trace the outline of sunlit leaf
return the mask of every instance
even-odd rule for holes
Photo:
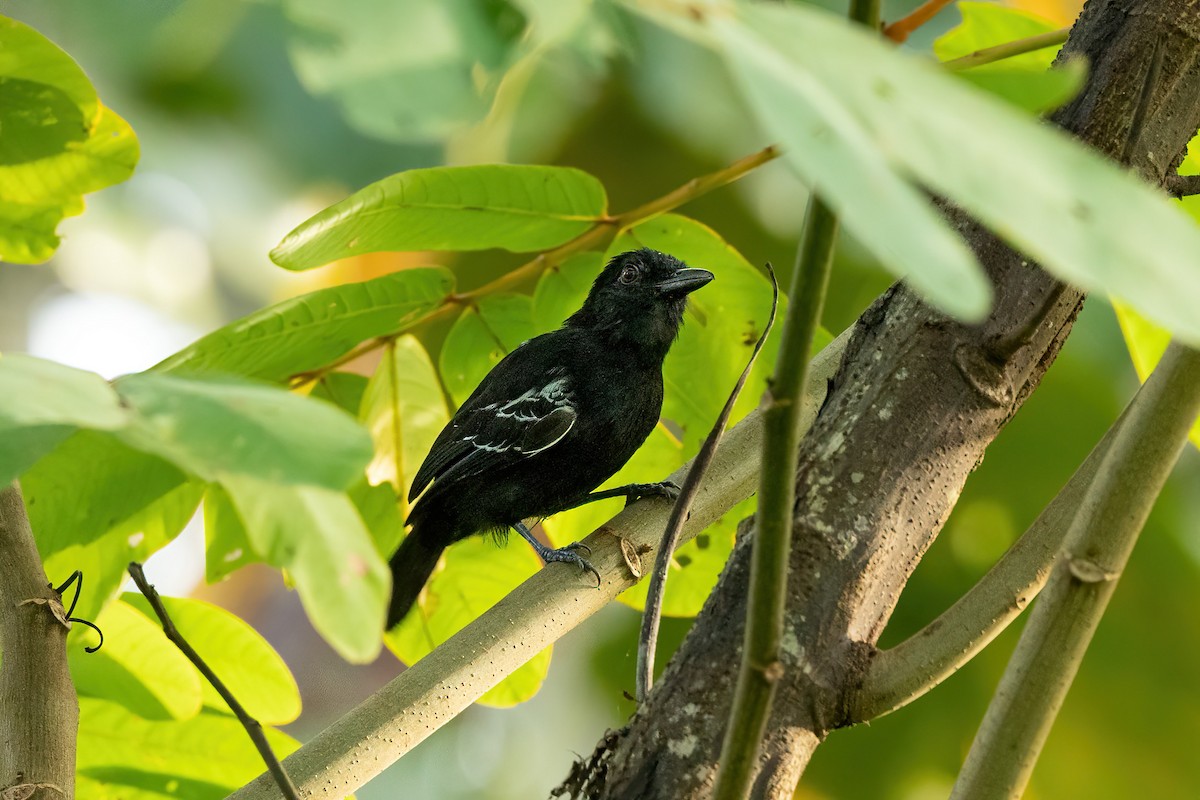
[[[120,704],[143,719],[186,719],[199,713],[202,703],[201,676],[194,666],[163,633],[159,624],[128,604],[117,600],[108,604],[94,621],[104,632],[104,646],[92,653],[85,653],[84,647],[98,644],[98,636],[90,629],[72,640],[68,655],[72,678],[80,695],[110,700]]]
[[[403,504],[415,475],[437,436],[450,419],[434,367],[421,343],[413,336],[404,336],[389,345],[363,396],[360,415],[361,421],[370,432],[374,445],[374,457],[366,469],[370,484],[391,483]]]
[[[712,26],[739,51],[737,58],[757,57],[779,76],[778,108],[809,104],[816,113],[815,96],[825,105],[812,121],[842,120],[862,145],[888,159],[873,167],[908,176],[972,214],[1056,276],[1091,291],[1106,291],[1118,296],[1186,342],[1200,345],[1200,273],[1191,266],[1200,248],[1200,231],[1166,197],[1068,136],[964,86],[936,66],[890,47],[873,35],[830,14],[797,5],[738,5],[738,17],[713,17]],[[905,266],[918,289],[935,300],[958,292],[936,282],[921,264]],[[790,157],[812,168],[828,152],[793,148]],[[893,226],[903,210],[893,206],[870,218],[876,228]],[[856,208],[837,202],[839,212],[857,216],[868,192],[854,192]],[[851,182],[816,183],[824,193],[845,191]],[[902,262],[880,249],[876,254],[894,266]],[[844,218],[857,237],[872,235]],[[780,118],[779,134],[798,122]]]
[[[186,720],[155,721],[137,717],[117,703],[81,696],[77,760],[77,772],[97,793],[78,796],[115,798],[143,797],[142,792],[200,800],[219,800],[264,771],[263,761],[237,718],[207,709]],[[287,735],[268,727],[264,731],[273,750],[281,759],[298,748],[300,744]]]
[[[515,539],[500,547],[489,538],[473,536],[450,547],[413,609],[400,625],[386,635],[385,643],[405,664],[413,664],[496,603],[539,568],[539,560],[524,540]],[[540,687],[548,670],[552,649],[548,647],[479,699],[480,704],[502,707],[514,705],[532,697]],[[567,568],[555,565],[565,573]]]
[[[954,73],[976,86],[1030,111],[1040,112],[1056,108],[1078,93],[1086,76],[1086,66],[1081,62],[1073,61],[1051,70],[1051,65],[1061,45],[1055,45]],[[946,61],[968,55],[978,50],[1057,30],[1056,24],[1025,11],[992,3],[959,2],[957,6],[963,17],[963,22],[936,40],[932,48],[939,59]]]
[[[271,253],[272,261],[288,269],[308,269],[356,254],[381,251],[505,249],[519,253],[549,249],[583,233],[605,214],[606,199],[603,187],[594,177],[574,168],[541,166],[483,165],[408,170],[376,182],[300,224]]]
[[[465,309],[447,336],[439,357],[439,370],[446,387],[455,403],[462,405],[490,370],[508,353],[532,337],[545,332],[535,325],[532,315],[533,304],[530,296],[514,294],[497,294],[481,298],[475,306]]]
[[[338,489],[348,486],[359,476],[371,453],[369,437],[349,416],[323,401],[300,397],[275,387],[233,379],[189,378],[158,373],[139,373],[118,379],[115,385],[123,400],[136,414],[133,423],[118,433],[128,444],[161,457],[210,482],[231,475],[244,475],[278,483],[313,484]]]
[[[18,263],[34,263],[48,260],[60,242],[55,230],[62,218],[82,212],[82,195],[129,178],[139,155],[137,140],[126,122],[98,101],[93,87],[78,65],[62,50],[33,29],[17,21],[0,16],[0,129],[4,132],[0,140],[0,260]]]
[[[268,563],[288,571],[313,626],[345,659],[354,663],[367,663],[377,655],[384,623],[384,610],[390,586],[390,575],[353,503],[344,494],[314,486],[288,486],[240,475],[222,481],[242,523],[249,543]]]
[[[112,389],[99,375],[41,359],[19,354],[0,355],[0,396],[5,400],[0,406],[0,483],[6,484],[81,427],[102,430],[113,430],[125,425],[129,418]]]
[[[205,552],[206,580],[210,583],[215,583],[245,565],[265,561],[264,556],[256,551],[249,541],[245,528],[225,489],[219,484],[211,484],[204,497],[203,507],[206,544]]]
[[[439,267],[404,270],[367,281],[322,289],[269,306],[211,333],[157,365],[156,370],[174,372],[222,372],[275,381],[328,364],[361,343],[378,336],[400,332],[439,305],[454,288],[454,277],[448,270]]]
[[[1146,319],[1130,306],[1114,300],[1113,307],[1140,382],[1145,382],[1163,355],[1171,339],[1170,333]],[[1193,444],[1200,448],[1200,418],[1191,429],[1189,437]]]
[[[262,724],[277,725],[293,722],[300,715],[301,705],[299,690],[287,666],[267,641],[249,625],[234,614],[210,603],[189,598],[161,597],[162,601],[174,625],[249,713]],[[208,681],[202,681],[201,692],[204,705],[226,713],[231,713],[224,701]],[[127,594],[115,606],[127,604],[153,620],[157,620],[148,602],[139,594]],[[107,639],[103,649],[108,649],[110,637],[105,627]]]
[[[558,328],[567,318],[581,307],[596,277],[602,269],[603,255],[598,252],[585,252],[574,255],[560,264],[550,266],[541,275],[534,293],[532,315],[535,327],[542,332]]]

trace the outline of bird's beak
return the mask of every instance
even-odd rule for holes
[[[714,279],[714,274],[704,269],[686,268],[679,270],[656,285],[661,294],[674,295],[686,295],[704,286]]]

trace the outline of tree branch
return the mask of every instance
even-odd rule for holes
[[[891,712],[919,698],[961,668],[1015,620],[1042,589],[1059,554],[1070,523],[1108,448],[1127,418],[1123,413],[1051,502],[1013,546],[970,590],[933,621],[904,641],[875,655],[861,686],[850,696],[848,716],[851,723],[865,722]]]
[[[67,662],[66,640],[70,627],[59,595],[50,588],[34,540],[19,487],[16,481],[0,489],[0,646],[4,651],[0,667],[0,792],[34,800],[71,800],[74,796],[75,753],[78,724],[78,705]]]
[[[1104,456],[1067,533],[1067,546],[1030,618],[984,718],[952,794],[952,800],[1020,800],[1045,741],[1140,532],[1161,489],[1187,441],[1189,430],[1200,413],[1200,353],[1173,342],[1156,369],[1131,402],[1127,418]]]
[[[663,503],[639,503],[631,506],[585,539],[602,580],[598,589],[576,579],[574,571],[553,565],[542,569],[498,603],[286,759],[284,764],[305,799],[340,798],[357,789],[454,717],[494,685],[637,582],[625,560],[632,554],[653,558],[670,511]],[[681,545],[755,491],[762,437],[762,415],[755,410],[728,432],[698,493],[690,519],[685,523]],[[813,359],[806,394],[808,412],[802,425],[810,425],[849,338],[847,330]],[[268,775],[263,775],[231,795],[229,800],[275,800],[276,787]],[[679,484],[691,467],[688,463],[670,477]]]
[[[968,54],[942,63],[945,68],[957,71],[992,63],[1049,47],[1063,44],[1067,39],[1070,28],[1064,28],[978,50]]]

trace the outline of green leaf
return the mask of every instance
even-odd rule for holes
[[[367,468],[368,481],[373,485],[391,483],[402,505],[402,515],[407,516],[406,499],[414,477],[436,438],[450,419],[433,364],[421,343],[414,336],[403,336],[390,345],[368,385],[361,404],[360,419],[371,435],[374,445],[374,456]]]
[[[333,372],[324,375],[314,384],[310,396],[332,403],[353,416],[357,416],[368,384],[368,377],[356,373],[342,372]]]
[[[334,96],[350,124],[360,131],[384,140],[438,142],[485,117],[504,71],[516,57],[525,34],[525,20],[518,3],[502,2],[477,3],[470,0],[346,0],[334,6],[319,0],[285,0],[284,11],[290,21],[289,53],[301,82],[314,94]]]
[[[95,91],[78,65],[62,50],[33,29],[15,20],[0,17],[0,128],[5,134],[0,139],[0,260],[17,263],[38,263],[51,257],[59,242],[55,229],[62,218],[83,211],[82,195],[127,179],[138,159],[138,143],[127,123],[97,100]]]
[[[292,375],[327,365],[369,338],[400,332],[441,304],[454,287],[453,275],[442,267],[403,270],[371,280],[322,289],[272,305],[213,332],[155,366],[156,370],[170,372],[221,372],[238,374],[270,381],[283,381]]]
[[[55,447],[78,428],[114,430],[126,424],[128,416],[111,387],[99,375],[25,355],[11,354],[0,357],[0,395],[5,401],[0,407],[0,483],[6,484]]]
[[[327,403],[294,395],[279,388],[232,379],[188,378],[158,373],[140,373],[118,379],[115,386],[125,403],[137,413],[133,424],[118,433],[127,444],[162,457],[205,480],[218,481],[228,476],[252,476],[260,480],[291,484],[312,484],[341,490],[358,478],[371,455],[369,436],[349,416]]]
[[[99,791],[86,797],[128,798],[150,796],[186,797],[190,800],[218,800],[254,778],[264,770],[262,761],[243,727],[234,717],[208,710],[186,720],[160,721],[141,719],[117,703],[81,696],[77,762],[78,774]],[[269,744],[278,757],[283,758],[298,748],[300,744],[287,735],[268,727],[265,731]]]
[[[1134,308],[1114,300],[1113,306],[1122,333],[1139,379],[1142,383],[1146,381],[1165,351],[1171,339],[1170,333],[1141,316]],[[1189,438],[1196,447],[1200,448],[1200,419],[1197,419],[1190,432]]]
[[[465,309],[448,334],[439,357],[439,370],[446,387],[454,402],[460,405],[468,398],[489,371],[506,355],[522,343],[544,331],[538,329],[533,320],[533,304],[530,297],[517,294],[498,294],[484,297],[473,307]]]
[[[85,653],[84,646],[96,646],[100,639],[89,629],[81,636],[73,638],[67,651],[72,677],[79,695],[106,699],[120,704],[143,719],[187,719],[199,713],[202,703],[202,680],[198,671],[164,634],[158,623],[128,604],[119,600],[107,605],[94,621],[104,632],[104,645],[94,653]]]
[[[512,541],[501,547],[489,538],[474,536],[451,546],[412,610],[402,623],[386,635],[385,643],[400,660],[410,665],[417,661],[495,604],[539,568],[539,560],[525,541]],[[548,647],[480,698],[480,704],[498,707],[511,706],[531,698],[540,687],[548,670],[552,649]]]
[[[356,507],[366,526],[378,552],[387,556],[395,551],[403,537],[404,519],[401,513],[401,499],[390,482],[372,486],[364,479],[348,490],[347,494]]]
[[[162,602],[175,626],[243,706],[249,714],[263,724],[280,725],[294,721],[301,712],[301,698],[295,681],[283,660],[263,637],[248,624],[227,610],[203,601],[188,598],[162,597]],[[204,705],[231,714],[223,699],[207,681],[202,681],[201,691]],[[148,602],[140,594],[125,594],[123,600],[151,619],[157,619]]]
[[[581,234],[605,216],[606,198],[602,185],[593,177],[577,169],[543,166],[483,165],[479,166],[414,169],[382,179],[316,215],[288,234],[271,253],[272,261],[288,269],[307,269],[357,254],[381,251],[506,249],[517,253],[550,249]]]
[[[969,55],[979,50],[1053,31],[1060,27],[1051,21],[1024,10],[990,3],[961,0],[957,5],[963,21],[933,42],[933,52],[940,61],[947,61]],[[1029,71],[1044,71],[1050,68],[1062,45],[1056,45],[1008,58],[972,69],[979,71],[1002,71],[1019,68]]]
[[[206,543],[206,580],[210,583],[216,583],[243,566],[265,560],[262,554],[255,551],[249,540],[244,526],[226,491],[220,484],[213,484],[208,487],[203,506]]]
[[[143,561],[178,535],[192,516],[205,489],[202,484],[189,482],[186,475],[164,460],[129,449],[106,433],[84,430],[74,434],[22,476],[22,489],[38,548],[50,580],[60,584],[77,568],[84,572],[76,615],[92,620],[125,579],[125,566],[132,560]]]
[[[1053,46],[956,72],[957,76],[1028,111],[1043,112],[1060,106],[1078,93],[1086,77],[1086,66],[1081,62],[1070,62],[1051,69],[1051,65],[1062,45]],[[974,53],[979,50],[1053,31],[1057,29],[1053,23],[1022,10],[989,3],[961,2],[957,5],[963,17],[962,23],[937,39],[932,47],[939,60],[947,61]]]
[[[788,53],[766,28],[770,25],[747,9],[742,23],[731,17],[712,26],[749,102],[768,131],[786,146],[785,159],[837,214],[847,230],[889,270],[902,277],[942,310],[966,320],[980,321],[991,304],[991,288],[970,250],[937,212],[925,195],[887,162],[887,152],[876,143],[833,84],[815,78],[802,56]]]
[[[799,106],[819,95],[830,106],[823,120],[842,119],[872,151],[887,155],[888,162],[873,166],[910,177],[970,213],[1056,276],[1087,290],[1113,293],[1186,342],[1200,346],[1200,272],[1192,267],[1200,246],[1200,230],[1162,194],[1066,135],[964,86],[936,66],[884,44],[874,35],[827,13],[791,4],[738,6],[738,17],[712,17],[723,38],[752,45],[793,83],[782,87],[776,99],[781,106]],[[893,206],[871,220],[873,226],[890,229],[902,212]],[[933,298],[930,273],[913,263],[911,278],[925,277],[916,287]],[[827,155],[819,150],[804,152],[792,149],[791,158],[809,163]],[[860,213],[865,197],[855,193],[855,210],[838,203],[839,212]],[[826,193],[847,188],[817,184]]]
[[[271,565],[288,570],[313,626],[339,654],[352,663],[367,663],[378,654],[391,577],[353,503],[345,495],[321,487],[280,485],[240,474],[223,482],[252,547]]]

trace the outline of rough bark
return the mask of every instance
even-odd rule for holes
[[[3,648],[3,659],[0,663],[0,794],[7,800],[71,800],[74,796],[75,747],[78,724],[78,705],[67,665],[66,638],[69,628],[59,596],[48,586],[17,483],[0,488],[0,644]]]
[[[1070,331],[1082,299],[960,213],[948,212],[996,284],[996,306],[982,326],[962,326],[935,313],[902,286],[892,288],[863,314],[825,406],[801,448],[796,475],[796,505],[782,676],[761,753],[753,797],[790,798],[812,753],[829,731],[848,723],[847,706],[904,585],[952,509],[967,478],[990,443],[1040,381]],[[1087,58],[1092,70],[1082,95],[1054,115],[1055,122],[1107,156],[1127,164],[1159,186],[1175,168],[1200,123],[1200,7],[1183,0],[1089,0],[1063,52]],[[692,630],[649,699],[621,733],[607,736],[571,784],[578,795],[595,798],[702,798],[710,795],[742,650],[751,534],[742,538]],[[1025,346],[1004,347],[1015,338]]]

